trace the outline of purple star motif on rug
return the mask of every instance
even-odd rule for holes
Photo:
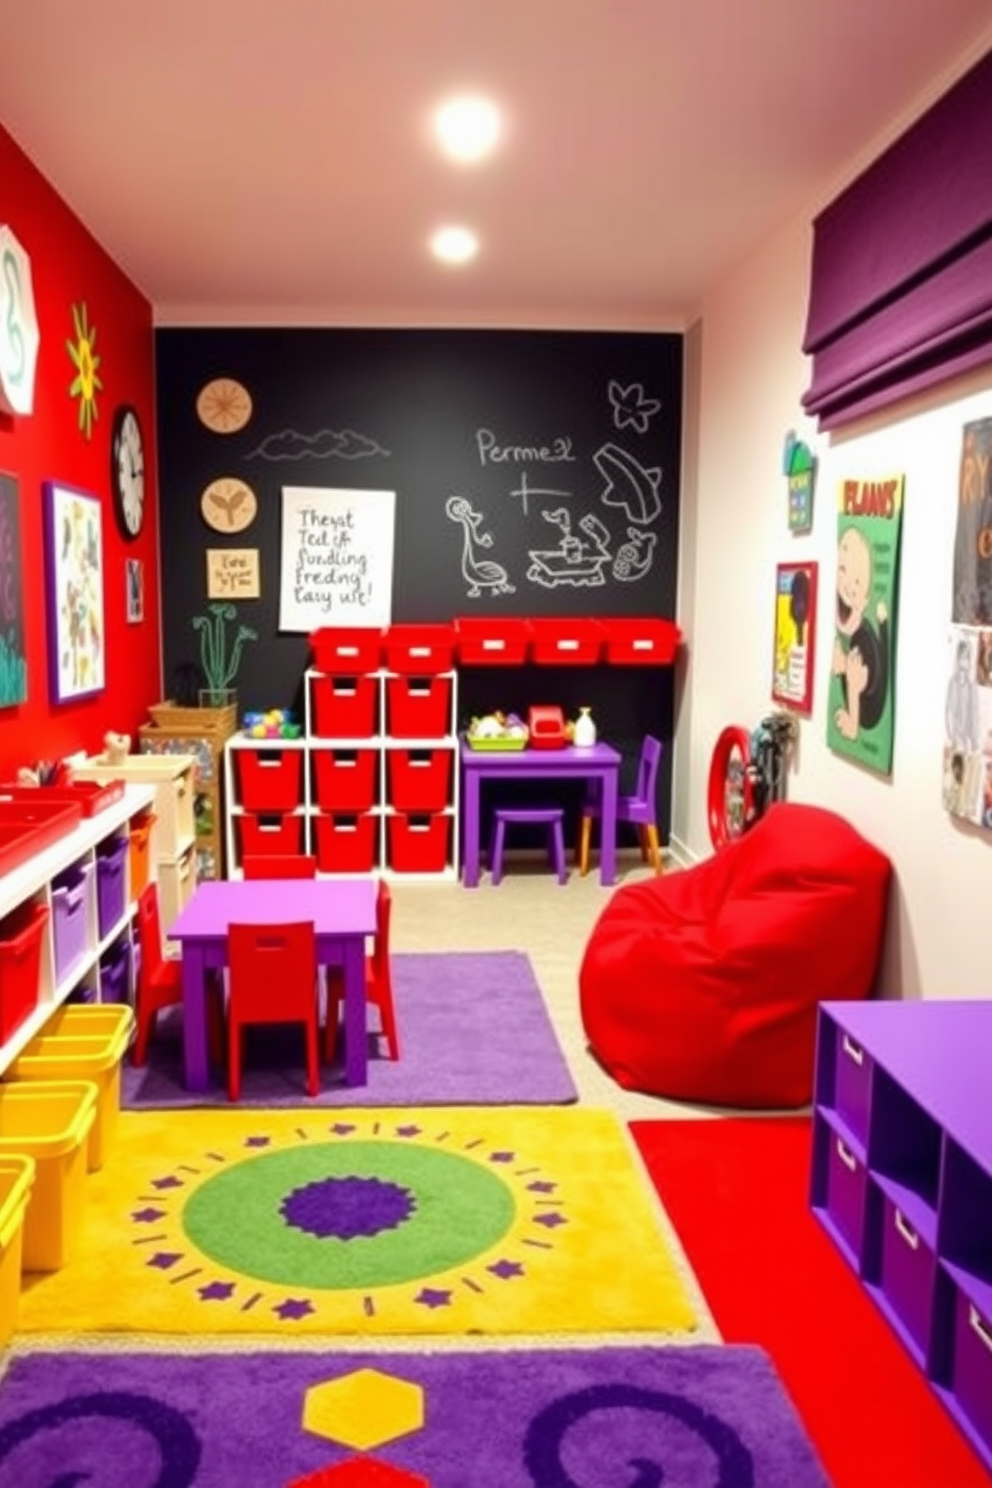
[[[486,1268],[499,1279],[513,1279],[524,1275],[524,1267],[519,1263],[502,1260]]]
[[[170,1268],[182,1260],[182,1253],[157,1252],[150,1257],[146,1264],[151,1267],[164,1270]]]
[[[559,1213],[554,1212],[534,1216],[533,1222],[549,1228],[556,1227],[568,1223],[567,1219]]]
[[[314,1312],[314,1307],[308,1299],[296,1299],[288,1298],[273,1308],[275,1314],[284,1320],[299,1320]]]
[[[154,1222],[165,1217],[166,1211],[150,1207],[133,1212],[131,1216],[133,1222],[144,1224]]]
[[[182,1180],[172,1175],[163,1178],[152,1180],[152,1186],[158,1190],[163,1190],[177,1188],[183,1186]]]
[[[505,1164],[514,1161],[515,1154],[507,1151],[498,1151],[490,1154],[490,1162],[495,1163]]]
[[[553,1192],[557,1186],[557,1183],[545,1180],[540,1180],[527,1185],[527,1191],[548,1194]]]
[[[351,1240],[360,1237],[370,1238],[387,1230],[396,1229],[408,1219],[414,1210],[415,1202],[411,1193],[400,1185],[373,1177],[348,1176],[326,1178],[298,1187],[282,1201],[280,1212],[288,1225],[321,1239]]]
[[[451,1291],[429,1288],[424,1288],[414,1298],[415,1302],[432,1310],[442,1307],[451,1306]]]
[[[263,1135],[254,1135],[246,1138],[244,1144],[245,1148],[263,1148],[271,1145],[271,1137]]]
[[[412,1124],[396,1127],[396,1135],[402,1137],[414,1137],[420,1134],[422,1129],[419,1126]]]
[[[328,1129],[333,1134],[343,1136],[353,1133],[356,1129],[355,1123],[337,1122],[331,1125]]]
[[[235,1288],[233,1283],[226,1283],[214,1281],[198,1289],[198,1294],[203,1302],[228,1300],[233,1295]]]

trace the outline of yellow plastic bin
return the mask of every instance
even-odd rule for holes
[[[94,1014],[90,1018],[60,1016],[54,1028],[49,1024],[27,1046],[8,1071],[8,1078],[17,1081],[46,1081],[85,1080],[96,1084],[98,1091],[97,1113],[89,1136],[87,1161],[90,1172],[102,1168],[111,1149],[120,1107],[121,1063],[133,1035],[135,1015],[129,1006],[119,1005],[91,1008],[81,1004],[77,1012]]]
[[[15,1330],[21,1282],[24,1221],[35,1177],[35,1163],[31,1157],[24,1155],[0,1156],[0,1351],[7,1345]]]
[[[80,1240],[87,1166],[86,1146],[96,1115],[98,1092],[96,1085],[85,1081],[39,1082],[12,1081],[0,1084],[0,1159],[14,1155],[32,1157],[36,1166],[35,1180],[25,1217],[23,1235],[23,1270],[28,1271],[58,1270],[72,1255]]]

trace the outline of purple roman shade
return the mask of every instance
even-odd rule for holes
[[[835,427],[992,359],[992,55],[979,61],[815,219],[807,323],[802,349],[812,356],[812,382],[802,402],[823,428]]]

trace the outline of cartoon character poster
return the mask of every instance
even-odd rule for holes
[[[904,494],[904,476],[842,480],[838,495],[838,537],[835,624],[828,703],[827,740],[829,747],[887,776],[892,768],[895,705],[894,692],[899,556]]]
[[[963,425],[953,569],[952,620],[956,625],[983,626],[992,624],[992,416]]]

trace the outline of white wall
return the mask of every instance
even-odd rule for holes
[[[706,811],[707,776],[715,739],[729,722],[751,729],[770,711],[775,564],[786,559],[817,559],[820,565],[813,714],[801,723],[798,755],[787,793],[792,800],[817,803],[841,813],[891,857],[897,875],[880,986],[886,996],[942,998],[992,996],[992,835],[953,820],[941,806],[941,771],[954,530],[963,421],[992,414],[992,368],[840,436],[821,436],[800,411],[810,371],[802,350],[810,243],[809,217],[788,225],[709,297],[687,352],[687,395],[687,448],[680,621],[685,631],[687,659],[677,726],[674,847],[698,858],[711,853]],[[841,477],[905,474],[905,500],[897,639],[895,747],[892,778],[882,778],[827,750],[825,705],[833,635],[837,535],[836,492]],[[781,446],[790,427],[811,444],[820,461],[811,536],[798,538],[789,533]]]

